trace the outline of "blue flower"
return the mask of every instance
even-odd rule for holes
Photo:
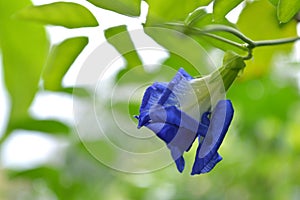
[[[139,120],[138,128],[145,126],[154,132],[160,139],[164,141],[171,152],[171,155],[176,164],[178,171],[182,172],[185,166],[185,162],[183,156],[184,152],[189,151],[196,138],[198,138],[198,146],[194,163],[191,174],[197,174],[206,173],[212,170],[216,164],[223,159],[217,152],[225,136],[233,116],[233,108],[230,100],[224,100],[218,96],[221,90],[219,86],[221,82],[215,81],[215,76],[210,75],[200,79],[195,79],[182,69],[179,69],[173,80],[168,83],[155,83],[146,89],[140,109],[140,115],[135,117]]]

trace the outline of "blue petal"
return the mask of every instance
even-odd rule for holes
[[[167,124],[158,122],[156,123],[150,123],[147,125],[146,126],[155,133],[156,133],[157,136],[167,144],[170,143],[175,136],[178,130],[178,127],[170,124]]]
[[[145,92],[143,98],[142,103],[140,108],[140,112],[143,112],[150,109],[150,107],[156,104],[166,88],[167,88],[167,83],[154,83],[154,84],[148,87]]]
[[[209,116],[210,114],[210,112],[207,112],[203,113],[203,114],[201,118],[201,123],[207,126],[209,126],[210,122]]]
[[[185,162],[183,157],[182,156],[177,159],[175,161],[176,166],[179,172],[182,172],[184,170]]]
[[[161,123],[151,123],[147,125],[148,128],[156,133],[158,137],[164,141],[167,145],[171,152],[172,157],[176,164],[178,171],[181,172],[184,170],[185,162],[183,156],[182,156],[184,151],[193,143],[196,137],[196,135],[192,138],[190,137],[194,134],[188,130],[169,124]]]
[[[138,127],[139,128],[145,125],[149,122],[150,119],[149,114],[149,110],[152,106],[156,104],[166,88],[167,88],[167,83],[154,83],[154,84],[148,87],[145,92],[143,98],[142,103],[140,109],[140,115],[135,117],[139,120]]]
[[[166,90],[164,90],[164,91],[158,102],[158,104],[167,106],[170,105],[175,105],[179,106],[178,96],[183,94],[180,93],[174,95],[174,92],[175,88],[182,88],[182,90],[188,89],[192,89],[191,87],[189,88],[184,87],[184,83],[188,83],[188,81],[194,79],[182,68],[180,68],[177,73],[174,77],[169,83]],[[185,92],[184,90],[183,92]]]
[[[196,121],[187,115],[176,108],[177,107],[170,107],[158,109],[150,113],[151,119],[151,123],[146,125],[149,129],[156,133],[156,135],[166,143],[171,152],[173,159],[175,160],[181,156],[182,156],[183,152],[188,150],[196,138],[199,131],[200,133],[203,129],[207,130],[207,127],[200,124]]]
[[[148,115],[150,110],[154,105],[158,104],[166,106],[175,106],[180,107],[179,103],[178,98],[179,95],[182,95],[180,91],[179,94],[174,94],[172,89],[180,89],[182,90],[187,89],[183,84],[187,84],[189,80],[193,79],[188,73],[184,71],[181,67],[175,76],[170,83],[155,83],[146,89],[142,102],[140,109],[140,115],[135,118],[139,119],[139,121],[138,128],[139,128],[149,123],[150,119]]]
[[[197,149],[196,156],[191,175],[209,172],[221,159],[217,152],[223,140],[231,122],[233,115],[234,111],[230,100],[220,100],[214,109],[212,113],[210,125],[208,129],[207,133],[203,140],[199,144]]]
[[[174,106],[164,107],[157,105],[155,108],[151,109],[149,115],[151,119],[151,123],[144,125],[157,134],[158,137],[164,141],[167,145],[171,152],[172,157],[175,161],[176,164],[179,171],[181,170],[182,164],[184,161],[182,156],[184,152],[189,150],[197,136],[200,135],[205,136],[208,129],[208,127],[198,122]]]
[[[181,68],[178,70],[178,74],[179,73],[183,76],[188,80],[190,80],[195,79],[187,73],[183,68]]]
[[[153,122],[159,122],[174,125],[178,127],[181,127],[186,129],[189,130],[195,134],[198,134],[202,136],[205,136],[207,128],[207,126],[198,122],[198,121],[194,119],[185,113],[179,110],[176,106],[172,106],[164,107],[157,105],[152,108],[149,113],[150,121]]]
[[[195,169],[195,171],[193,168],[191,175],[206,173],[210,172],[215,166],[216,164],[222,160],[222,158],[217,152],[210,161],[199,171]]]

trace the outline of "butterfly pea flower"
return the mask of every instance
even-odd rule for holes
[[[210,74],[201,78],[194,78],[181,68],[169,83],[156,82],[146,89],[142,101],[140,108],[140,115],[135,117],[138,119],[138,128],[144,126],[153,131],[159,138],[165,142],[171,153],[173,159],[179,172],[183,172],[185,165],[185,161],[183,157],[184,152],[188,152],[191,148],[195,140],[198,138],[198,146],[196,151],[196,155],[191,174],[199,174],[206,173],[212,170],[222,158],[217,151],[222,143],[233,117],[234,110],[231,101],[224,98],[224,93],[230,86],[237,76],[239,72],[245,65],[242,58],[232,53],[227,53],[224,58],[222,67]]]

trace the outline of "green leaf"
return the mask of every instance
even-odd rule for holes
[[[269,0],[269,2],[270,2],[275,6],[279,5],[278,4],[279,0]]]
[[[212,2],[214,0],[199,0],[200,5],[198,6],[206,6]]]
[[[211,2],[209,1],[203,1],[187,0],[183,0],[179,2],[175,2],[174,0],[146,0],[149,6],[148,14],[146,24],[148,26],[167,22],[184,21],[184,20],[189,14],[190,13],[200,6],[204,6],[202,5]]]
[[[141,61],[139,56],[135,49],[135,47],[127,30],[126,26],[122,25],[105,30],[105,38],[106,36],[108,42],[115,47],[118,52],[123,56],[127,63],[126,64],[125,70],[122,70],[119,75],[119,76],[126,72],[127,71],[135,67],[140,66],[142,65],[142,61]]]
[[[199,68],[198,67],[200,66],[195,66],[185,58],[175,53],[170,52],[170,56],[162,63],[162,66],[167,66],[172,68],[176,70],[177,70],[182,67],[191,75],[194,76],[199,76],[200,72],[203,73],[202,69],[201,71],[199,71],[195,70],[195,67]],[[171,77],[167,77],[171,79],[173,78]]]
[[[300,9],[300,0],[279,0],[278,4],[277,13],[278,18],[281,23],[286,23],[290,21],[297,13]]]
[[[247,36],[253,40],[265,40],[285,38],[292,37],[296,37],[296,23],[292,21],[286,24],[278,24],[278,21],[276,17],[276,8],[271,4],[265,0],[263,1],[257,1],[252,3],[248,3],[240,15],[239,19],[237,23],[238,29]],[[271,67],[273,56],[280,53],[285,53],[289,52],[292,48],[292,44],[284,44],[286,45],[281,45],[254,49],[253,55],[254,59],[247,61],[247,66],[243,77],[248,78],[261,76],[267,73]]]
[[[12,124],[16,121],[19,121],[28,117],[28,109],[37,91],[41,72],[45,62],[49,44],[46,35],[44,28],[40,25],[31,23],[24,21],[19,21],[11,17],[15,12],[26,6],[30,5],[30,0],[13,0],[11,1],[0,1],[0,6],[1,10],[0,15],[0,43],[3,60],[4,76],[5,84],[10,96],[10,102],[11,106],[9,122],[8,121],[6,137],[13,128]]]
[[[214,20],[218,22],[219,21],[223,20],[224,17],[234,8],[240,4],[243,0],[215,0],[214,3],[213,8]]]
[[[60,168],[56,168],[52,166],[42,166],[31,169],[21,170],[12,170],[8,171],[8,175],[10,179],[14,180],[15,179],[25,179],[32,182],[37,181],[40,183],[44,184],[47,188],[61,197],[63,193],[61,191],[61,180],[65,180],[62,177],[62,173]]]
[[[156,28],[154,27],[150,28],[150,27],[143,30],[156,41],[170,52],[170,56],[163,64],[163,66],[168,66],[177,70],[181,67],[184,67],[187,72],[194,76],[198,76],[200,72],[204,74],[211,72],[214,67],[210,61],[207,53],[205,49],[195,40],[191,37],[188,36],[183,33],[170,29]]]
[[[68,134],[69,132],[69,127],[66,125],[58,121],[49,119],[41,120],[31,118],[27,118],[19,121],[15,121],[14,124],[14,128],[17,129],[29,130],[33,131],[37,131],[46,133],[57,134]]]
[[[48,60],[46,64],[45,69],[42,76],[44,83],[44,88],[48,90],[57,91],[61,89],[62,87],[61,83],[64,76],[72,64],[83,49],[87,44],[88,42],[88,38],[84,37],[78,37],[74,38],[71,38],[64,41],[60,44],[53,47],[49,55]]]
[[[184,22],[185,24],[185,25],[189,26],[193,26],[193,24],[200,20],[206,15],[207,15],[207,14],[204,8],[198,8],[196,9],[188,15]]]
[[[139,16],[140,14],[140,12],[141,0],[88,0],[88,1],[96,6],[119,13],[124,15],[131,16]]]
[[[156,24],[170,22],[184,21],[185,24],[193,27],[202,28],[208,25],[213,24],[217,24],[213,19],[212,14],[204,12],[206,11],[198,7],[199,6],[198,2],[186,0],[181,4],[176,4],[172,1],[164,1],[148,0],[149,6],[149,14],[147,20],[147,25],[151,25]],[[212,38],[198,34],[196,40],[205,48],[212,45],[207,45],[209,43],[225,51],[232,50],[240,54],[244,54],[245,52],[233,46]],[[236,41],[241,41],[231,34],[222,33],[213,33],[231,40]],[[227,25],[234,26],[224,18],[217,23]],[[162,38],[156,37],[155,40],[160,42],[164,43],[169,40]],[[169,12],[169,10],[172,6],[172,12]],[[176,44],[180,44],[173,41],[175,45]],[[174,54],[171,58],[175,58]],[[182,45],[184,43],[179,43]],[[187,49],[184,51],[188,51]],[[185,30],[179,30],[184,31]],[[175,59],[178,60],[178,58]]]
[[[23,9],[18,12],[15,16],[20,19],[29,20],[43,23],[44,24],[48,24],[62,26],[69,28],[92,27],[99,25],[96,19],[92,13],[88,9],[81,5],[76,3],[68,2],[57,2],[38,6],[31,6]]]
[[[42,166],[37,168],[25,170],[19,171],[12,170],[8,173],[10,178],[14,179],[15,178],[23,178],[32,179],[30,180],[38,179],[45,176],[45,174],[48,178],[52,179],[53,182],[57,183],[59,179],[59,171],[58,173],[57,169],[51,168],[47,166]]]

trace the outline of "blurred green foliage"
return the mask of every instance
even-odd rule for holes
[[[229,90],[227,97],[232,100],[235,110],[233,123],[220,149],[220,153],[224,159],[211,173],[198,176],[190,176],[188,170],[178,174],[174,165],[150,173],[134,174],[119,172],[98,161],[85,146],[88,142],[94,150],[105,156],[107,160],[113,161],[117,160],[125,165],[135,165],[108,148],[103,138],[78,138],[74,126],[56,119],[36,119],[30,115],[29,109],[35,96],[44,90],[70,94],[74,88],[65,88],[62,83],[63,78],[80,53],[90,41],[83,37],[70,38],[49,48],[49,41],[46,35],[45,27],[31,21],[38,21],[48,25],[55,25],[73,28],[102,26],[87,8],[76,3],[61,2],[42,6],[32,6],[28,0],[0,0],[0,45],[4,75],[5,85],[9,95],[11,107],[7,127],[0,141],[1,147],[14,132],[19,129],[41,132],[66,141],[68,145],[55,156],[63,162],[50,160],[46,164],[29,169],[13,169],[5,168],[0,171],[0,199],[47,199],[71,200],[84,199],[146,199],[161,199],[165,200],[198,199],[300,199],[300,124],[299,78],[295,78],[292,73],[278,73],[278,68],[293,72],[294,65],[299,75],[300,63],[294,61],[292,56],[294,49],[292,44],[255,49],[252,60],[247,61],[245,70]],[[168,57],[160,62],[163,67],[157,67],[151,73],[142,67],[143,61],[135,48],[134,41],[125,25],[109,28],[103,32],[107,40],[123,57],[125,65],[120,67],[113,82],[118,86],[116,101],[112,103],[105,95],[117,90],[116,88],[102,93],[101,100],[97,103],[102,104],[100,112],[104,115],[113,110],[117,116],[127,119],[121,128],[130,130],[131,125],[135,123],[131,116],[138,113],[140,99],[133,96],[127,97],[131,89],[155,81],[168,81],[174,74],[164,68],[176,69],[183,67],[194,76],[209,73],[213,63],[221,63],[223,51],[232,50],[241,53],[240,49],[205,36],[186,37],[184,30],[166,32],[151,28],[152,26],[161,27],[168,22],[183,22],[195,9],[213,2],[213,14],[203,10],[198,13],[192,25],[197,28],[202,28],[208,25],[221,24],[235,28],[254,40],[276,39],[296,36],[297,21],[293,17],[299,10],[299,1],[270,0],[250,1],[224,0],[210,0],[196,1],[186,0],[176,1],[146,0],[149,8],[144,32],[169,52]],[[139,16],[141,0],[126,0],[110,1],[90,0],[91,5],[129,16]],[[118,141],[121,145],[133,147],[137,145],[142,149],[155,145],[162,145],[156,137],[135,144],[126,142],[127,136],[118,137],[122,130],[103,116],[104,129],[112,133],[112,140]],[[88,119],[95,113],[80,113],[87,128],[85,133],[93,136],[100,131],[95,127],[97,123]],[[242,2],[244,6],[235,25],[229,22],[225,15]],[[75,87],[75,98],[88,104],[93,104],[85,89]],[[215,33],[219,36],[235,42],[241,41],[229,33]],[[188,154],[186,163],[192,163],[194,155]],[[143,165],[159,162],[160,158],[156,158]],[[123,78],[127,71],[132,73],[131,77]],[[283,57],[288,58],[289,62],[279,59]],[[121,38],[113,37],[121,33]]]
[[[29,118],[28,115],[28,109],[38,89],[38,84],[47,53],[48,43],[45,30],[42,26],[28,22],[16,20],[12,17],[16,12],[29,4],[29,1],[1,1],[1,12],[0,16],[1,22],[0,39],[0,43],[4,69],[5,83],[11,99],[11,107],[10,118],[8,126],[8,131],[18,127],[18,123]],[[28,49],[30,46],[30,52]]]

